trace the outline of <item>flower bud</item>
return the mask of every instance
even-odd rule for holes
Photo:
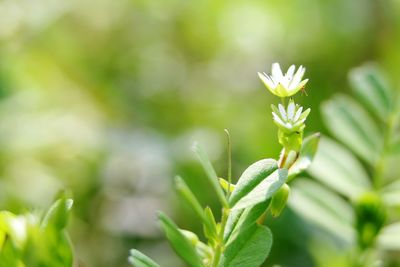
[[[386,212],[385,207],[381,199],[377,194],[372,192],[368,192],[363,194],[358,200],[355,205],[357,237],[359,246],[363,249],[372,246],[377,236],[384,225],[386,218]]]
[[[270,210],[273,217],[278,217],[281,213],[285,207],[289,196],[290,191],[290,187],[285,183],[277,192],[272,198],[270,206]]]

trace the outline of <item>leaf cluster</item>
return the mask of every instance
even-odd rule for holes
[[[65,196],[63,196],[56,200],[46,213],[42,216],[30,213],[21,215],[17,215],[7,211],[0,211],[0,267],[27,267],[34,266],[39,267],[60,266],[71,267],[73,264],[73,252],[71,244],[65,229],[67,225],[70,211],[73,201]]]
[[[383,255],[389,250],[400,250],[400,219],[398,209],[400,205],[400,188],[398,179],[400,170],[397,162],[400,158],[399,105],[396,94],[376,65],[368,64],[355,69],[350,72],[349,78],[352,90],[355,97],[339,94],[323,104],[321,110],[325,125],[333,138],[323,137],[314,161],[308,171],[313,180],[301,179],[295,183],[290,205],[301,215],[326,230],[339,240],[343,242],[345,250],[350,251],[347,260],[349,266],[370,266],[378,259],[384,259]]]

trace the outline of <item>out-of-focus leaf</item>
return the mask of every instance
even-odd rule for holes
[[[362,193],[369,190],[371,186],[366,172],[360,162],[345,148],[341,145],[330,139],[323,137],[321,140],[317,153],[308,171],[311,175],[336,191],[352,199],[357,198]]]
[[[241,198],[242,198],[248,194],[258,185],[275,171],[278,169],[278,162],[273,159],[264,159],[256,162],[249,166],[243,173],[239,179],[229,199],[229,203],[232,208]]]
[[[205,217],[202,206],[201,205],[193,193],[189,188],[182,178],[180,176],[176,176],[175,179],[175,187],[182,197],[186,202],[203,221],[205,221]]]
[[[322,114],[326,125],[330,132],[339,140],[351,149],[361,158],[372,165],[375,163],[382,148],[382,135],[377,126],[367,113],[357,102],[346,96],[342,95],[338,95],[322,105]]]
[[[400,155],[400,139],[398,139],[395,141],[391,144],[390,143],[389,149],[389,153],[393,155]]]
[[[224,236],[224,240],[226,244],[230,240],[236,238],[239,233],[244,231],[251,226],[255,224],[258,218],[265,212],[270,202],[269,200],[258,204],[254,206],[243,209],[234,210],[233,209],[229,215],[227,223],[225,227]]]
[[[294,164],[290,167],[288,177],[288,182],[292,179],[297,175],[308,168],[311,164],[314,157],[317,151],[318,146],[320,138],[320,133],[316,133],[304,139],[300,153],[299,157]]]
[[[196,267],[201,267],[203,266],[200,258],[195,249],[189,240],[183,235],[173,221],[167,217],[167,216],[160,212],[158,216],[162,227],[172,247],[176,252],[185,262],[191,266]]]
[[[303,179],[303,180],[298,179],[292,187],[291,197],[289,199],[289,204],[294,210],[307,219],[323,228],[347,243],[352,244],[355,234],[353,227],[354,221],[352,207],[344,200],[332,192],[312,181]]]
[[[400,222],[398,222],[387,226],[383,228],[378,238],[378,242],[381,247],[385,249],[394,250],[400,250]]]
[[[65,197],[63,197],[54,202],[54,203],[49,209],[42,221],[42,225],[43,227],[52,226],[60,230],[65,228],[68,222],[69,214],[70,209],[71,209],[73,204],[73,200]]]
[[[234,205],[233,205],[232,209],[240,209],[250,207],[265,201],[272,197],[276,191],[278,191],[281,186],[286,182],[287,178],[287,173],[288,173],[286,169],[276,169],[273,173],[269,175],[258,184],[252,188],[252,190],[245,195]]]
[[[129,255],[128,261],[135,267],[161,267],[151,259],[139,251],[134,249],[133,248],[130,252],[130,257]]]
[[[394,182],[389,184],[385,187],[382,189],[382,193],[381,193],[383,200],[387,205],[392,206],[400,206],[400,181],[396,181]]]
[[[20,215],[18,216],[10,212],[6,211],[0,211],[0,222],[1,242],[2,245],[8,238],[13,245],[14,246],[19,249],[22,249],[26,242],[28,234],[27,228],[28,226],[26,217]]]
[[[383,76],[373,64],[368,64],[354,69],[350,72],[349,77],[350,83],[354,92],[355,92],[358,98],[369,108],[371,112],[375,114],[383,121],[387,120],[391,111],[393,107],[393,101],[392,93],[387,82]]]
[[[228,203],[225,197],[223,190],[219,184],[219,179],[205,151],[196,143],[197,144],[194,144],[192,148],[199,160],[204,170],[209,181],[217,194],[219,200],[224,207],[228,207]]]
[[[228,243],[224,252],[221,258],[219,266],[224,267],[259,267],[264,261],[268,255],[270,251],[272,244],[272,234],[270,230],[265,226],[261,225],[253,225],[253,226],[242,232],[239,236]]]

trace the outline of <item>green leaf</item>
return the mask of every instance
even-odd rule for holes
[[[68,222],[69,217],[69,213],[71,209],[73,204],[73,200],[65,197],[63,197],[54,202],[53,204],[49,209],[43,219],[41,223],[42,227],[46,227],[50,226],[55,227],[55,228],[60,230],[65,228]]]
[[[367,113],[357,102],[346,96],[342,95],[338,95],[322,105],[322,114],[326,125],[332,135],[351,149],[361,158],[371,165],[375,163],[379,155],[382,148],[382,135],[377,126]]]
[[[400,206],[400,181],[396,181],[392,183],[391,183],[384,188],[383,188],[381,193],[383,201],[388,205],[391,206]]]
[[[129,256],[128,260],[133,266],[138,267],[161,267],[151,259],[139,251],[134,249],[133,248],[130,252],[130,256]]]
[[[206,153],[198,144],[194,144],[193,146],[193,150],[198,158],[204,170],[209,181],[217,194],[219,200],[224,207],[228,207],[228,203],[225,197],[223,190],[219,184],[219,180],[217,175]]]
[[[267,200],[273,196],[275,192],[279,190],[282,185],[286,182],[287,177],[287,173],[288,173],[286,169],[278,169],[271,174],[254,187],[251,191],[239,200],[231,209],[240,209],[250,207]]]
[[[185,262],[191,266],[196,267],[202,267],[203,265],[200,258],[195,249],[191,243],[180,231],[173,221],[164,214],[160,212],[158,216],[162,227],[172,247],[175,251]]]
[[[271,200],[267,200],[269,201],[262,202],[254,206],[243,209],[232,210],[229,215],[225,228],[224,235],[224,242],[227,243],[236,238],[239,234],[255,224],[258,219],[267,209]]]
[[[249,193],[258,185],[270,175],[278,169],[278,164],[276,160],[272,159],[264,159],[254,163],[247,168],[243,173],[239,179],[229,199],[229,203],[232,208],[238,201]]]
[[[400,139],[398,139],[396,140],[389,145],[389,153],[392,155],[400,155]]]
[[[263,263],[270,252],[273,240],[271,231],[265,226],[258,225],[254,225],[245,231],[240,234],[237,238],[227,244],[226,248],[221,258],[219,266],[224,267],[259,267]]]
[[[349,77],[350,83],[353,90],[357,96],[369,109],[372,113],[377,115],[382,121],[387,121],[389,115],[392,110],[393,106],[393,98],[392,93],[387,82],[383,76],[375,66],[371,64],[369,64],[354,69],[350,72]]]
[[[204,232],[206,237],[211,241],[213,241],[217,239],[218,232],[217,229],[217,225],[215,219],[215,218],[210,207],[206,207],[204,211],[205,218],[206,222],[204,224]]]
[[[175,179],[175,186],[177,190],[185,201],[187,202],[199,217],[201,219],[205,222],[205,218],[202,206],[201,205],[193,193],[189,188],[182,178],[180,176],[176,176]]]
[[[288,177],[288,181],[292,180],[292,179],[310,166],[315,155],[316,154],[320,138],[320,133],[316,133],[314,134],[309,136],[304,139],[303,142],[300,152],[299,157],[291,167],[290,166]]]
[[[378,238],[378,242],[380,246],[381,247],[385,249],[392,250],[400,250],[400,222],[399,222],[386,226],[382,229],[380,234]]]
[[[350,244],[352,243],[355,235],[353,227],[354,221],[354,217],[352,207],[344,200],[329,190],[312,181],[304,179],[295,181],[292,187],[291,196],[289,199],[289,205],[298,213],[313,223],[318,225],[329,232]]]
[[[338,143],[330,139],[323,137],[320,142],[318,151],[308,171],[312,176],[336,191],[352,199],[354,199],[364,192],[370,190],[371,186],[367,173],[359,161],[348,150]]]

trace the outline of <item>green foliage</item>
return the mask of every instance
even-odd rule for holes
[[[133,248],[130,252],[130,257],[129,255],[128,261],[133,265],[139,267],[158,267],[160,266],[148,257],[139,251],[134,249]]]
[[[232,242],[228,242],[225,250],[221,259],[219,266],[224,267],[250,267],[259,266],[263,263],[270,251],[272,244],[272,234],[270,230],[265,226],[261,225],[253,225],[240,233]]]
[[[234,209],[239,209],[253,206],[268,199],[285,183],[287,176],[287,170],[283,169],[278,169],[278,164],[275,160],[269,159],[265,159],[254,163],[244,171],[230,197],[229,202],[230,206]]]
[[[185,262],[191,266],[195,267],[199,267],[203,266],[202,261],[197,253],[195,248],[189,239],[183,234],[181,232],[172,220],[162,213],[159,213],[159,220],[168,240],[169,240],[171,245],[176,252]]]
[[[211,184],[220,183],[218,189],[214,187],[218,196],[223,189],[227,192],[220,204],[229,203],[230,208],[223,207],[221,222],[216,223],[212,210],[208,207],[203,209],[193,193],[181,177],[175,177],[175,187],[185,201],[198,216],[203,223],[204,234],[207,239],[207,244],[200,241],[196,234],[186,230],[179,229],[174,222],[163,213],[159,213],[159,220],[167,238],[175,252],[190,266],[235,267],[233,266],[258,267],[263,263],[271,250],[272,242],[272,233],[264,223],[266,214],[270,213],[274,216],[279,216],[285,206],[289,193],[289,186],[285,184],[288,174],[288,170],[279,168],[277,160],[267,159],[257,161],[245,170],[235,186],[222,178],[218,178],[204,151],[196,145],[196,152],[206,172]],[[297,159],[293,164],[294,168],[292,176],[307,168],[314,156],[319,139],[319,135],[313,135],[305,141]],[[155,262],[136,250],[132,250],[128,261],[135,266],[157,266]]]
[[[390,86],[376,66],[370,64],[352,70],[349,77],[352,89],[358,100],[342,95],[337,95],[322,105],[322,114],[328,130],[337,141],[326,137],[322,138],[318,151],[314,160],[308,171],[314,179],[307,181],[299,181],[294,185],[293,194],[290,200],[290,204],[298,213],[327,231],[334,237],[346,243],[345,251],[348,255],[349,260],[346,266],[372,266],[377,260],[389,264],[391,257],[382,257],[389,250],[399,250],[398,233],[399,215],[394,208],[398,208],[400,204],[398,195],[399,189],[397,179],[400,173],[396,165],[400,155],[392,152],[398,135],[399,113],[399,107],[395,105],[396,93]],[[395,262],[400,260],[395,257]]]
[[[286,109],[280,104],[278,109],[273,106],[273,117],[279,128],[278,137],[284,129],[286,137],[296,135],[296,146],[292,146],[285,142],[279,161],[268,158],[257,161],[246,168],[236,184],[232,184],[231,163],[231,145],[229,132],[225,129],[228,139],[228,175],[227,180],[218,176],[212,165],[206,152],[197,144],[192,148],[204,169],[207,178],[222,206],[221,220],[217,223],[210,207],[203,208],[193,192],[179,176],[175,178],[175,186],[181,197],[192,209],[197,215],[203,224],[204,235],[207,240],[204,244],[195,233],[179,229],[175,223],[163,213],[159,213],[159,221],[170,244],[179,257],[189,266],[200,267],[259,267],[269,255],[273,241],[272,233],[265,224],[266,215],[279,216],[284,209],[289,196],[290,188],[287,182],[289,173],[291,179],[308,168],[316,152],[319,140],[319,134],[312,135],[303,141],[302,137],[306,118],[310,111],[309,109],[302,113],[303,107],[295,104],[291,98]],[[282,75],[279,64],[274,64],[275,68],[274,75],[265,78],[270,86],[269,91],[288,94],[293,91],[300,90],[302,85],[297,89],[289,82],[292,78],[294,83],[299,83],[305,69],[301,67],[297,78],[293,78],[294,65],[289,70],[285,79]],[[155,266],[155,262],[133,249],[129,260],[131,264],[138,267],[143,266]],[[282,81],[286,84],[285,89],[281,85]],[[270,80],[283,78],[281,81]],[[305,80],[301,83],[304,84],[309,80]]]
[[[34,214],[15,215],[7,211],[0,212],[0,267],[26,267],[35,266],[39,267],[60,266],[71,267],[73,264],[73,251],[68,237],[65,228],[67,226],[70,210],[72,206],[72,200],[63,196],[52,205],[43,218]]]

